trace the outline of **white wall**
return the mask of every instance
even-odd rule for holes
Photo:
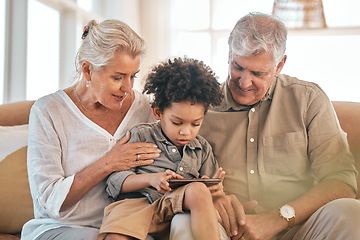
[[[162,61],[169,57],[170,51],[170,26],[168,0],[142,0],[140,5],[141,27],[141,35],[147,43],[148,48],[147,53],[142,64],[142,68],[141,73],[139,76],[140,81],[138,81],[136,87],[138,88],[142,86],[143,84],[144,77],[149,70],[160,61]]]
[[[142,62],[141,69],[137,79],[133,87],[142,91],[143,81],[146,74],[152,66],[165,59],[169,56],[169,40],[170,32],[168,11],[169,9],[168,5],[170,1],[166,0],[102,0],[96,8],[98,8],[98,14],[107,19],[117,19],[125,22],[141,36],[146,41],[147,47],[147,52]]]
[[[82,0],[83,2],[92,1],[96,12],[90,13],[80,8],[76,5],[74,0],[36,0],[60,10],[61,21],[60,28],[60,41],[59,78],[59,88],[64,88],[73,83],[69,79],[73,76],[74,70],[74,62],[75,54],[81,42],[80,38],[82,29],[89,19],[94,19],[98,20],[107,19],[118,19],[123,21],[130,25],[139,35],[143,37],[147,44],[148,50],[143,60],[141,70],[134,87],[137,89],[142,90],[143,81],[150,68],[171,56],[171,48],[170,43],[173,30],[170,25],[170,0]],[[26,99],[26,67],[27,69],[26,56],[27,18],[26,13],[26,7],[28,0],[7,0],[11,6],[12,16],[8,17],[6,25],[12,27],[12,30],[7,30],[7,43],[6,50],[8,55],[5,59],[5,70],[4,98],[5,102],[21,101]],[[301,59],[302,57],[292,53],[284,70],[291,72],[296,70],[301,72],[295,74],[297,77],[312,81],[308,76],[302,76],[304,69],[310,69],[306,66],[302,68],[296,62],[294,70],[290,67],[292,59]],[[333,75],[330,70],[341,73],[347,70],[346,66],[341,69],[331,69],[326,65],[324,70],[319,72],[326,72]],[[355,29],[358,38],[360,29],[359,27],[354,27],[347,30],[353,33]],[[324,88],[326,92],[329,85],[327,77]],[[337,60],[342,61],[346,64],[347,57]],[[333,51],[329,50],[326,55],[332,56]],[[356,91],[354,84],[350,84],[349,87]],[[346,85],[345,88],[344,94],[348,94],[348,89]],[[360,79],[354,74],[355,82]],[[337,97],[344,98],[337,93],[335,93]],[[339,34],[349,35],[349,33],[345,32]],[[355,65],[358,61],[350,61]],[[289,32],[289,36],[295,33]],[[290,48],[291,42],[289,42],[289,52]],[[186,11],[183,17],[186,18]],[[338,34],[338,30],[333,34]],[[315,66],[318,64],[311,64]]]

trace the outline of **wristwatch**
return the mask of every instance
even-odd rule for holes
[[[287,229],[289,230],[291,228],[295,225],[295,212],[294,208],[289,205],[285,205],[281,207],[280,208],[280,216],[284,219],[288,221],[288,225]]]

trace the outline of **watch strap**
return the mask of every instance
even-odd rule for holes
[[[295,216],[289,219],[287,219],[288,223],[287,231],[288,230],[290,230],[295,224]]]

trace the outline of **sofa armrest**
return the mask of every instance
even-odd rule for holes
[[[29,115],[32,104],[33,105],[34,101],[20,101],[22,102],[18,102],[0,105],[0,126],[10,126],[28,124],[29,120]]]

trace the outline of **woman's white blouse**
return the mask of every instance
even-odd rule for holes
[[[148,98],[135,90],[135,100],[116,132],[113,136],[83,115],[73,102],[62,89],[36,101],[31,110],[29,124],[28,161],[27,159],[30,188],[33,200],[35,218],[25,224],[22,233],[22,240],[32,240],[47,230],[62,226],[79,227],[83,226],[99,228],[102,220],[104,207],[112,202],[105,190],[105,181],[101,182],[90,191],[77,203],[67,210],[60,212],[60,208],[68,193],[74,179],[74,175],[96,161],[103,156],[114,146],[117,141],[123,137],[130,128],[139,123],[154,121]]]

